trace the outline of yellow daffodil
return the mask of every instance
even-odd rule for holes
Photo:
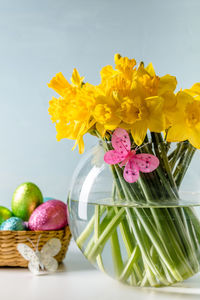
[[[200,148],[200,101],[196,100],[190,95],[185,92],[179,92],[177,96],[177,108],[174,114],[172,125],[169,130],[167,136],[167,141],[172,142],[178,142],[188,140],[194,147],[199,148]]]
[[[101,77],[101,83],[96,86],[83,82],[84,78],[79,75],[78,71],[74,68],[70,83],[66,80],[62,73],[58,73],[50,82],[48,86],[54,89],[61,96],[58,98],[53,97],[50,102],[49,111],[52,121],[56,123],[57,139],[67,138],[76,140],[75,147],[78,143],[80,154],[84,151],[83,135],[88,132],[99,135],[103,138],[118,127],[121,127],[131,132],[134,142],[138,145],[142,145],[148,130],[152,132],[159,132],[168,131],[167,137],[168,141],[178,141],[189,140],[193,146],[200,148],[200,83],[193,85],[192,88],[175,94],[177,82],[176,78],[168,74],[160,77],[156,73],[151,62],[146,68],[142,62],[136,68],[136,60],[116,54],[114,58],[115,62],[115,69],[110,65],[103,67],[100,73]]]
[[[137,70],[135,67],[136,63],[135,60],[131,60],[126,57],[121,57],[118,53],[115,57],[116,70],[109,66],[107,66],[102,69],[101,74],[102,81],[98,88],[105,94],[106,102],[104,99],[104,103],[108,103],[110,98],[114,99],[115,101],[113,108],[109,108],[109,117],[113,120],[111,128],[106,126],[111,125],[104,121],[104,128],[103,128],[96,124],[101,133],[105,134],[106,130],[104,129],[109,129],[113,130],[117,127],[121,127],[131,130],[135,143],[139,145],[142,143],[146,135],[148,129],[160,132],[165,129],[165,121],[163,108],[164,100],[160,95],[164,89],[167,90],[166,86],[170,84],[165,80],[162,81],[160,86],[160,78],[156,75],[152,64],[149,64],[145,69],[142,62]],[[102,116],[108,115],[108,106],[106,115],[104,111],[101,112]],[[96,120],[98,116],[95,114]]]
[[[91,116],[94,106],[94,86],[87,84],[83,84],[84,77],[81,77],[76,69],[74,69],[71,80],[73,84],[69,84],[68,82],[61,73],[57,74],[51,81],[48,86],[51,87],[62,96],[58,99],[54,97],[50,102],[49,111],[52,121],[56,123],[57,136],[57,140],[65,138],[72,139],[76,140],[75,146],[78,144],[80,154],[84,151],[83,135],[88,132],[95,123]]]
[[[151,62],[145,69],[143,63],[141,63],[138,69],[138,78],[140,88],[140,92],[146,97],[153,96],[158,96],[162,103],[162,107],[160,112],[161,114],[159,120],[161,121],[160,126],[156,128],[156,132],[162,132],[161,127],[164,129],[170,126],[172,115],[176,106],[176,98],[174,92],[176,88],[177,82],[176,77],[172,76],[168,74],[161,77],[156,76],[154,68]],[[149,127],[150,131],[151,129],[150,125]]]

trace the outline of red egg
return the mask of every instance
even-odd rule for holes
[[[29,219],[28,225],[29,229],[34,231],[39,230],[57,230],[61,229],[67,225],[67,208],[66,204],[59,200],[49,200],[36,208],[31,215]]]

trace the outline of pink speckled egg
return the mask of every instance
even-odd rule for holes
[[[57,230],[61,229],[67,225],[67,209],[66,204],[59,200],[49,200],[36,208],[31,215],[29,219],[28,225],[29,229],[34,231],[39,230]]]

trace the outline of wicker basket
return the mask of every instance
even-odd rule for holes
[[[0,231],[0,266],[24,267],[28,267],[28,262],[23,258],[16,248],[18,243],[24,243],[33,248],[32,244],[27,240],[30,239],[35,246],[39,238],[38,248],[40,251],[42,247],[50,238],[56,238],[60,239],[62,246],[60,251],[55,257],[59,264],[64,258],[68,248],[69,243],[71,238],[71,233],[68,225],[64,229],[55,231]]]

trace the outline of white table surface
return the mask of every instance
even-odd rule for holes
[[[199,275],[181,285],[174,287],[161,288],[157,289],[151,288],[135,288],[124,285],[110,278],[106,275],[94,269],[83,256],[73,241],[72,240],[64,264],[60,266],[58,272],[51,275],[35,276],[26,269],[14,268],[0,268],[0,298],[6,300],[16,299],[25,300],[40,300],[44,299],[53,300],[111,300],[121,300],[138,299],[142,300],[146,299],[151,300],[188,299],[200,299],[200,280]]]

